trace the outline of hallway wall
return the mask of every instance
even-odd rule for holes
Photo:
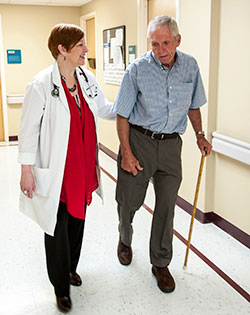
[[[51,29],[55,24],[63,22],[68,23],[73,23],[79,25],[80,21],[79,13],[80,7],[39,6],[23,5],[0,5],[0,13],[2,17],[3,42],[6,82],[6,94],[23,94],[28,83],[37,72],[48,66],[54,61],[47,47],[47,41]],[[18,133],[19,123],[21,112],[21,104],[9,105],[7,109],[8,113],[9,136],[16,136]],[[21,49],[22,60],[22,64],[7,64],[6,49]]]
[[[250,0],[221,0],[220,39],[219,53],[218,84],[217,125],[217,131],[228,136],[250,143],[250,125],[249,123],[250,111],[249,101],[250,97],[250,79],[249,75],[250,63],[250,44],[248,40],[250,25],[249,15],[250,9]],[[249,192],[250,172],[250,166],[221,155],[216,153],[215,162],[215,181],[214,208],[219,215],[231,222],[250,235],[250,196]]]
[[[203,126],[209,140],[212,141],[212,132],[217,131],[225,135],[250,143],[250,126],[248,122],[250,115],[249,99],[250,95],[249,64],[250,44],[246,40],[250,26],[248,15],[250,11],[250,2],[246,0],[206,0],[202,1],[196,0],[180,0],[180,30],[183,36],[183,40],[180,48],[196,57],[199,63],[208,98],[208,104],[202,108]],[[205,212],[214,212],[246,233],[250,235],[250,220],[249,207],[250,201],[249,188],[250,166],[213,152],[206,162],[205,170],[203,173],[201,189],[198,202],[198,208]],[[180,196],[192,204],[197,180],[200,155],[195,144],[193,131],[190,125],[184,137],[183,158],[183,168],[184,178],[180,192]]]
[[[211,0],[205,0],[201,1],[197,0],[189,0],[188,2],[184,0],[179,0],[179,23],[180,33],[182,36],[182,41],[179,49],[195,57],[199,66],[207,97],[208,97],[209,69],[210,30],[210,14],[211,16],[210,6]],[[191,203],[193,202],[195,188],[197,179],[200,160],[200,152],[196,144],[196,137],[189,121],[186,133],[182,136],[183,140],[183,152],[182,156],[183,166],[183,179],[179,195],[186,200]],[[206,171],[204,171],[198,201],[198,208],[204,211],[205,207],[205,200],[206,188],[205,184],[206,176]],[[201,108],[203,128],[209,141],[211,141],[211,134],[207,134],[208,104],[206,104]],[[194,11],[195,13],[195,18],[192,18]]]
[[[97,68],[96,75],[97,79],[102,88],[105,95],[110,101],[114,101],[119,89],[119,85],[107,84],[104,83],[103,63],[103,30],[114,27],[125,25],[126,27],[126,67],[128,64],[128,45],[137,45],[137,1],[133,0],[107,0],[103,1],[93,0],[93,1],[81,7],[80,15],[83,16],[95,11],[96,13],[96,36],[97,50],[96,55]],[[117,135],[115,122],[99,120],[99,138],[100,142],[112,150],[117,153],[119,143]]]

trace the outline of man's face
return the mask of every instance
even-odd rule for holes
[[[180,45],[181,39],[181,35],[180,37],[179,33],[175,39],[172,33],[166,25],[165,25],[155,30],[150,33],[150,38],[149,38],[151,46],[151,48],[156,58],[164,65],[170,69],[173,65],[174,64],[176,48]]]

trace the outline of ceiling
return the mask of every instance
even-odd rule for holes
[[[41,5],[60,6],[81,6],[87,3],[93,1],[91,0],[0,0],[0,4],[13,4],[18,5],[16,4],[23,5]]]

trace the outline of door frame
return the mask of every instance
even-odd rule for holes
[[[137,40],[138,52],[138,56],[140,56],[147,51],[147,28],[148,20],[147,22],[148,16],[148,0],[138,0],[137,2],[138,6],[137,15]]]
[[[94,12],[91,12],[85,15],[81,16],[80,17],[80,26],[83,30],[85,35],[86,35],[86,22],[88,19],[95,18],[95,22],[96,20],[96,11],[92,11]],[[96,26],[95,29],[95,49],[96,61],[98,60],[97,45],[97,35]],[[88,66],[87,65],[87,63],[85,63],[84,67]],[[86,43],[87,45],[89,44],[87,43]],[[95,69],[97,70],[97,68]],[[97,71],[96,72],[97,75]]]
[[[1,94],[2,100],[3,114],[4,140],[5,142],[9,142],[8,122],[7,108],[6,93],[5,71],[4,64],[3,42],[2,31],[2,18],[0,13],[0,64],[1,80],[2,96]]]

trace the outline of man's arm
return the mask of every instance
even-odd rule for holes
[[[209,155],[211,151],[212,147],[210,143],[206,140],[205,136],[201,134],[197,134],[197,132],[202,131],[202,122],[201,115],[199,107],[198,109],[190,109],[188,115],[189,118],[191,122],[193,128],[196,134],[197,140],[197,144],[203,156],[204,155]]]
[[[120,142],[121,154],[122,158],[121,163],[121,167],[126,171],[133,174],[134,176],[138,174],[138,169],[140,171],[144,169],[141,167],[139,162],[133,154],[131,150],[130,144],[129,141],[129,132],[130,128],[129,124],[128,119],[119,115],[117,115],[117,131]]]

